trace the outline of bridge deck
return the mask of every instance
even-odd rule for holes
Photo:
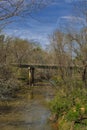
[[[27,67],[34,68],[39,68],[48,69],[52,69],[65,68],[82,68],[84,66],[73,66],[75,65],[71,66],[64,66],[54,65],[50,64],[52,65],[45,64],[41,65],[43,64],[12,64],[12,66],[23,68],[29,68]]]

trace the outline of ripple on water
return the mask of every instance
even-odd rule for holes
[[[36,91],[38,95],[39,96],[36,96],[33,100],[29,100],[28,95],[29,95],[28,91],[26,94],[25,92],[24,99],[22,96],[21,100],[19,100],[15,101],[17,103],[13,103],[14,101],[12,101],[11,103],[11,107],[10,104],[7,110],[6,106],[4,112],[3,113],[0,109],[1,116],[0,114],[0,130],[52,130],[51,126],[50,125],[47,120],[50,115],[50,113],[49,109],[45,106],[43,102],[48,102],[45,100],[49,100],[50,99],[48,91],[49,92],[50,92],[47,86],[47,92],[46,89],[44,89],[40,91],[39,89],[37,90]]]

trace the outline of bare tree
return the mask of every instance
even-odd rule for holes
[[[62,32],[58,30],[56,31],[55,31],[51,37],[51,45],[54,57],[54,63],[58,65],[59,67],[59,72],[58,72],[61,76],[61,77],[65,83],[65,80],[67,69],[66,70],[67,66],[69,66],[71,63],[71,58],[69,53],[68,50],[69,47],[66,41],[66,34],[62,33]]]
[[[17,17],[19,16],[23,17],[26,15],[24,14],[29,15],[31,16],[31,12],[38,10],[41,10],[39,9],[46,7],[50,2],[51,4],[52,0],[47,0],[49,1],[43,0],[0,0],[0,29],[4,29],[2,28],[7,25],[9,23],[13,22],[11,19],[12,17],[17,16]]]
[[[66,34],[62,33],[62,32],[58,30],[56,31],[55,31],[51,37],[51,45],[53,49],[55,56],[56,60],[54,61],[59,65],[61,66],[66,65],[64,66],[68,65],[68,63],[69,61],[65,59],[70,57],[68,53],[68,45],[66,41]]]

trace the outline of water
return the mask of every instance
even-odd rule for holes
[[[48,86],[42,86],[40,87],[36,87],[33,89],[34,97],[35,98],[31,99],[30,90],[22,90],[24,91],[19,94],[18,93],[19,98],[12,101],[10,101],[6,103],[5,104],[0,110],[0,130],[52,130],[51,124],[49,123],[48,119],[50,115],[50,111],[48,107],[47,108],[47,103],[53,96],[53,90]]]

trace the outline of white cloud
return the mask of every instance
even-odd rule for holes
[[[73,16],[69,15],[65,16],[58,17],[58,18],[56,22],[56,27],[57,27],[65,23],[69,23],[80,24],[78,23],[86,25],[86,22],[84,18],[80,17]]]
[[[69,3],[76,2],[83,2],[85,0],[65,0],[65,2]]]
[[[75,21],[75,22],[79,20],[79,21],[83,21],[84,23],[85,19],[84,18],[73,16],[63,16],[59,18],[64,19],[65,19],[73,21]]]

